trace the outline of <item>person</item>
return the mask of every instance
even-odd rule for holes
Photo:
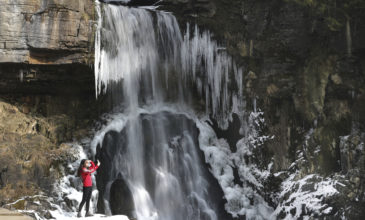
[[[97,161],[97,165],[96,165],[90,160],[83,159],[80,163],[80,165],[78,171],[78,176],[81,176],[83,183],[83,195],[82,200],[79,206],[77,217],[82,217],[81,212],[84,204],[86,203],[86,212],[85,217],[92,216],[92,215],[89,211],[89,207],[92,191],[92,181],[91,174],[94,172],[98,169],[100,165],[100,161],[98,159]]]

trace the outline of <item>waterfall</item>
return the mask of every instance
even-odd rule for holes
[[[196,85],[196,89],[200,96],[205,100],[206,112],[213,115],[224,128],[227,124],[227,119],[232,111],[239,110],[235,107],[244,105],[242,76],[244,70],[238,67],[227,53],[224,48],[220,47],[207,30],[201,34],[196,24],[192,31],[188,23],[186,32],[183,37],[175,17],[171,13],[156,11],[152,12],[142,9],[104,5],[100,17],[96,36],[95,67],[96,95],[107,92],[108,87],[118,82],[123,82],[123,88],[124,98],[129,107],[136,107],[146,101],[159,102],[165,102],[168,94],[178,94],[173,98],[179,102],[185,102],[190,89],[186,89],[189,83]],[[169,77],[175,79],[172,83]]]
[[[169,220],[174,219],[204,219],[211,220],[232,218],[224,209],[224,196],[229,200],[225,207],[232,215],[242,214],[248,216],[262,215],[270,210],[264,200],[252,190],[242,190],[233,185],[232,167],[226,147],[217,147],[218,141],[210,142],[215,138],[206,126],[204,122],[199,121],[190,106],[199,103],[206,109],[204,115],[209,115],[216,120],[220,127],[225,128],[233,112],[243,117],[245,102],[243,96],[243,69],[237,66],[224,47],[220,47],[209,31],[200,31],[197,25],[186,24],[186,31],[183,35],[176,19],[171,13],[150,9],[132,8],[104,4],[98,5],[99,17],[95,41],[95,82],[96,98],[115,90],[121,93],[114,105],[119,107],[116,113],[109,115],[108,123],[97,132],[91,144],[92,153],[101,159],[102,165],[97,176],[97,184],[99,192],[98,210],[107,214],[125,214],[132,218]],[[251,197],[263,204],[260,209],[247,202]],[[209,170],[204,161],[212,162],[213,170]],[[217,155],[206,157],[214,151],[210,150],[214,148]],[[209,139],[201,137],[209,132]],[[225,159],[213,159],[224,155]],[[237,155],[237,162],[243,158]]]
[[[126,214],[130,217],[137,217],[137,219],[182,219],[205,219],[216,220],[220,214],[216,196],[219,195],[218,186],[210,183],[212,179],[211,175],[204,167],[202,156],[199,150],[198,141],[199,131],[194,122],[184,114],[169,110],[153,110],[142,109],[134,116],[127,114],[123,114],[117,117],[123,121],[112,120],[112,123],[122,124],[122,128],[115,129],[111,124],[103,129],[96,135],[94,144],[102,146],[97,153],[103,165],[100,169],[97,178],[97,183],[100,195],[99,208],[110,214]],[[112,189],[116,182],[120,182],[119,189]],[[130,202],[135,205],[130,207]],[[114,196],[120,192],[120,196]],[[128,188],[127,191],[121,188]]]

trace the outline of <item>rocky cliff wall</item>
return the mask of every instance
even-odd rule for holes
[[[78,152],[68,143],[87,137],[93,120],[98,114],[94,91],[94,78],[91,66],[93,62],[94,51],[95,9],[94,0],[0,0],[0,152],[0,206],[14,202],[7,208],[28,209],[35,209],[44,216],[50,217],[49,210],[53,209],[49,204],[47,196],[51,193],[54,181],[64,175],[64,167],[67,167],[68,160],[73,159]]]
[[[94,52],[95,10],[95,1],[91,0],[69,1],[71,0],[17,0],[12,1],[0,0],[0,94],[64,94],[68,92],[72,93],[83,94],[92,93],[93,87],[93,73],[91,67],[93,62]]]
[[[17,63],[40,64],[89,63],[93,53],[93,35],[95,15],[94,0],[88,0],[75,1],[65,0],[14,0],[10,1],[6,0],[0,0],[0,63]]]

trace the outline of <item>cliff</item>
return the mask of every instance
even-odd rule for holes
[[[1,22],[0,27],[0,63],[16,63],[39,64],[58,64],[81,63],[88,63],[93,51],[93,33],[95,17],[93,0],[72,1],[62,0],[40,0],[18,1],[10,1],[2,0],[0,3],[0,18]]]
[[[74,158],[77,153],[70,143],[75,139],[87,136],[86,128],[96,112],[92,112],[96,102],[93,92],[93,72],[90,66],[93,61],[94,48],[95,8],[93,0],[82,0],[78,1],[68,0],[17,0],[13,1],[1,0],[0,5],[0,149],[0,206],[16,201],[18,201],[7,208],[28,209],[35,209],[44,216],[48,216],[51,209],[46,195],[51,193],[54,181],[62,176],[69,160]],[[37,206],[40,201],[43,207]]]

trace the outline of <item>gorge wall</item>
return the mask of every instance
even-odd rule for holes
[[[160,9],[173,12],[183,29],[187,22],[197,23],[201,29],[209,30],[244,69],[243,83],[248,108],[259,108],[264,114],[265,123],[260,132],[274,137],[261,147],[254,150],[255,154],[249,160],[264,169],[272,162],[271,175],[265,182],[262,194],[271,206],[280,207],[276,211],[279,218],[298,217],[305,214],[320,218],[345,216],[349,219],[358,219],[365,216],[363,209],[365,186],[364,182],[365,168],[364,154],[365,130],[365,71],[365,28],[364,3],[353,1],[346,1],[333,5],[322,4],[321,0],[309,5],[308,1],[201,0],[165,0],[160,3]],[[108,96],[95,100],[93,68],[94,35],[96,18],[94,1],[48,0],[7,1],[0,0],[0,97],[5,106],[14,105],[1,112],[3,122],[10,120],[8,114],[18,114],[36,121],[51,120],[58,117],[64,117],[63,121],[69,121],[68,126],[55,122],[67,135],[55,140],[50,132],[34,128],[23,130],[3,126],[4,136],[0,146],[3,152],[10,152],[20,161],[24,160],[14,151],[22,146],[13,147],[5,137],[14,136],[36,138],[41,137],[46,140],[46,152],[61,148],[60,143],[89,135],[84,129],[90,127],[91,121],[104,111],[97,103],[108,103]],[[307,207],[292,207],[285,203],[297,201],[289,196],[305,192],[314,194],[326,178],[339,182],[334,186],[338,193],[322,198],[328,206],[318,210]],[[22,164],[9,161],[0,165],[0,191],[6,192],[17,179],[11,177],[7,170],[25,169]],[[239,133],[221,130],[217,126],[216,130],[223,138],[238,139]],[[10,198],[1,197],[0,205],[14,201],[22,196],[13,194]],[[39,144],[29,144],[30,149],[38,150]],[[290,186],[290,178],[299,182]],[[21,120],[20,124],[30,123],[25,120]],[[329,205],[333,209],[325,211]],[[285,182],[289,187],[284,190]],[[30,195],[35,192],[23,192]],[[39,190],[47,191],[42,186]]]

